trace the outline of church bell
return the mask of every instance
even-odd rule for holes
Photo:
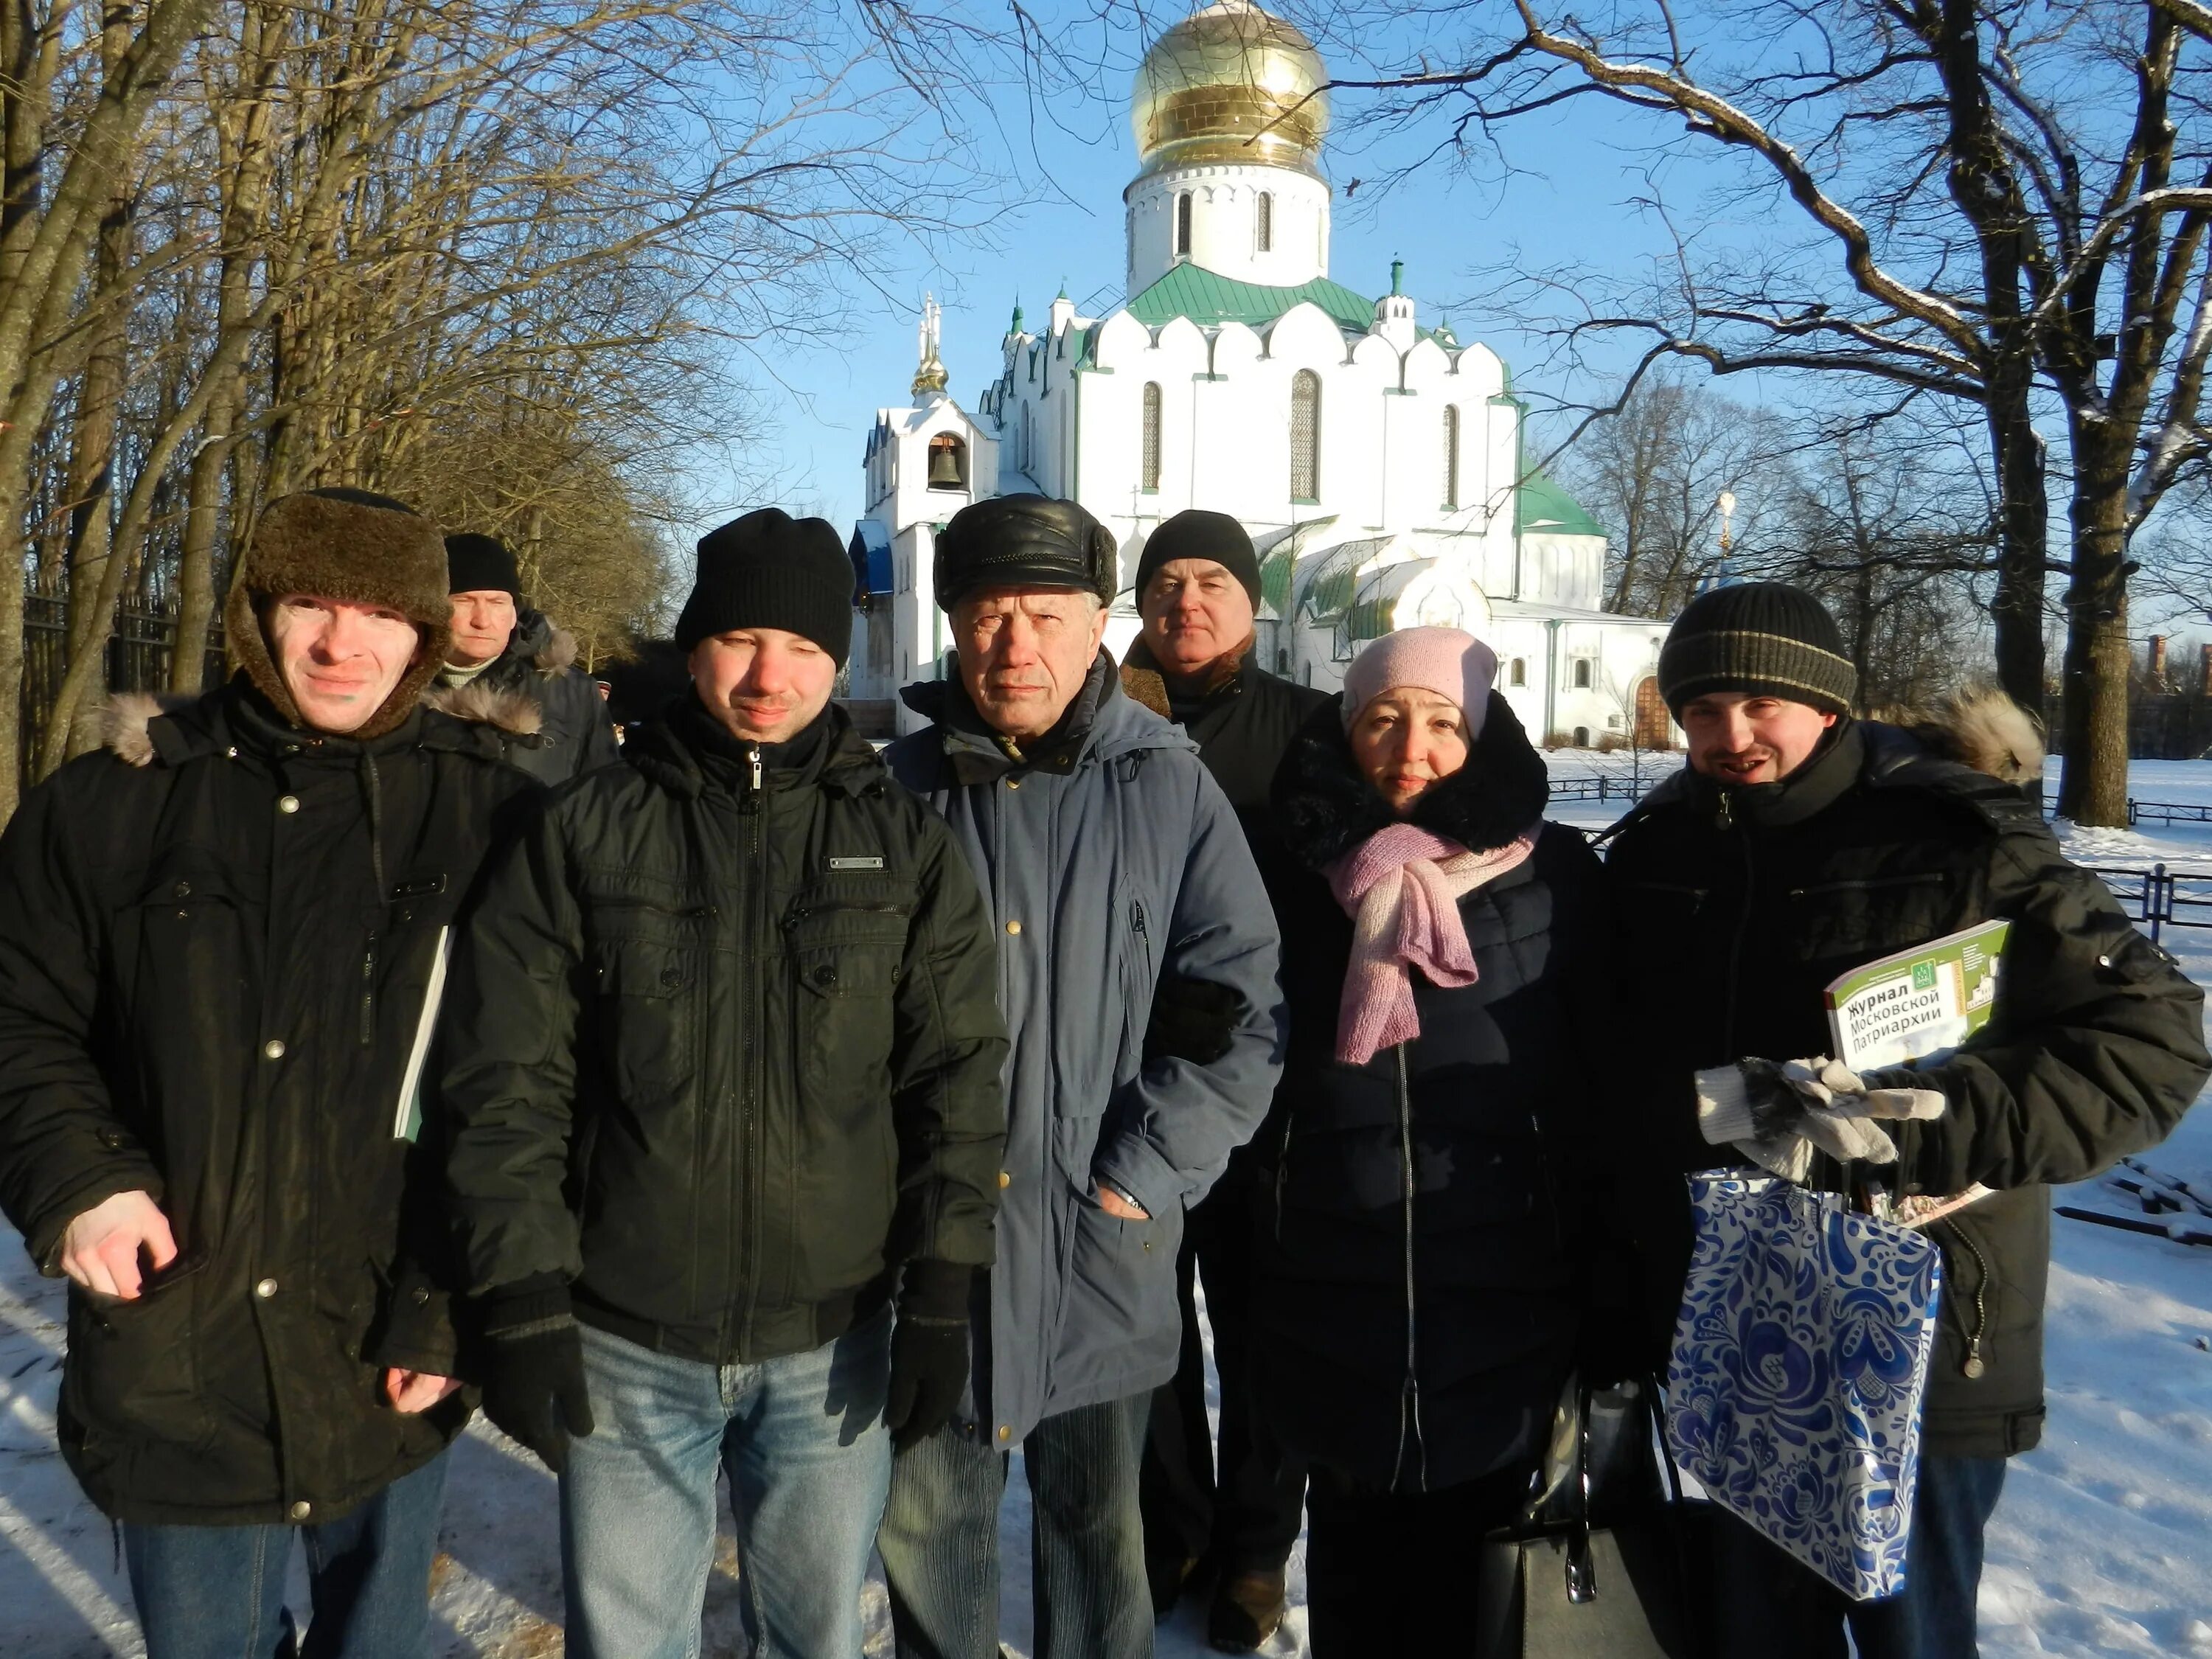
[[[964,485],[957,455],[951,446],[933,446],[929,454],[927,485],[932,488],[962,489]]]

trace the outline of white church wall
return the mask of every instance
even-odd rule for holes
[[[1522,599],[1570,609],[1596,610],[1601,608],[1605,538],[1599,537],[1542,533],[1532,531],[1521,536]]]
[[[1127,281],[1130,294],[1139,293],[1178,264],[1187,261],[1237,280],[1271,286],[1296,286],[1326,274],[1330,187],[1318,179],[1285,168],[1216,164],[1180,168],[1139,179],[1127,191]],[[1191,246],[1180,253],[1175,246],[1179,197],[1191,196]],[[1259,248],[1258,198],[1264,192],[1271,198],[1269,248]]]

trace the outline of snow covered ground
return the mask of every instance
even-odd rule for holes
[[[2212,1250],[2057,1218],[2049,1304],[2049,1421],[2043,1447],[2014,1462],[1991,1533],[1980,1613],[1984,1659],[2108,1659],[2145,1655],[2212,1656]],[[14,1236],[0,1228],[0,1656],[39,1659],[142,1653],[107,1525],[79,1496],[52,1446],[64,1310],[58,1286],[36,1278]],[[560,1651],[560,1594],[552,1483],[542,1469],[480,1421],[457,1448],[434,1585],[438,1650],[446,1655],[538,1659]],[[2203,871],[2212,897],[2212,825],[2146,825],[2137,831],[2060,830],[2075,857],[2091,866]],[[1028,1506],[1017,1459],[1001,1524],[1006,1570],[1002,1629],[1012,1653],[1029,1652]],[[706,1601],[708,1656],[742,1656],[736,1560],[726,1516],[720,1559]],[[2148,1162],[2212,1193],[2212,1113],[2197,1111]],[[2212,763],[2137,763],[2130,791],[2139,799],[2212,802]],[[1200,1609],[1187,1605],[1159,1636],[1162,1659],[1192,1659],[1206,1651]],[[2212,927],[2168,929],[2164,940],[2200,982],[2212,983]],[[1303,1654],[1303,1550],[1291,1562],[1292,1613],[1267,1653]],[[1555,756],[1554,775],[1626,775],[1626,757]],[[2096,1182],[2063,1193],[2060,1200],[2127,1214],[2133,1200]],[[1564,803],[1557,817],[1594,828],[1613,821],[1625,802]],[[867,1591],[870,1656],[890,1650],[881,1583]]]

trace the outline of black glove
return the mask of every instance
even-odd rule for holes
[[[969,1368],[969,1298],[975,1270],[968,1266],[925,1260],[907,1264],[893,1338],[884,1423],[893,1431],[894,1447],[903,1449],[936,1431],[950,1420],[967,1384]]]
[[[494,1289],[484,1296],[483,1411],[495,1425],[539,1457],[556,1476],[565,1471],[570,1435],[588,1436],[595,1428],[584,1376],[580,1337],[565,1279],[550,1273]]]
[[[1146,1033],[1143,1059],[1147,1062],[1164,1058],[1177,1059],[1208,1066],[1228,1054],[1246,1009],[1243,997],[1233,988],[1195,977],[1170,976],[1158,982]]]

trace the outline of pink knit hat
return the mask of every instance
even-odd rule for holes
[[[1479,738],[1486,719],[1489,696],[1495,681],[1498,659],[1492,649],[1465,631],[1452,628],[1425,626],[1397,630],[1368,644],[1346,670],[1341,696],[1343,720],[1347,730],[1369,703],[1385,692],[1401,687],[1419,688],[1446,698],[1459,707],[1465,719],[1469,743]]]

